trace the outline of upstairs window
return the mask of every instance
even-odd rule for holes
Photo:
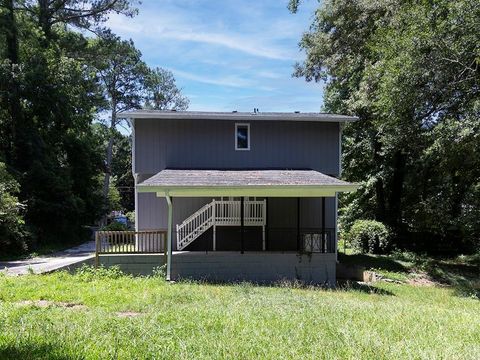
[[[244,124],[238,123],[236,124],[235,125],[235,150],[250,150],[250,125],[248,124]]]

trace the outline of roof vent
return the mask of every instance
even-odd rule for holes
[[[295,114],[299,114],[301,112],[299,111],[294,111]]]

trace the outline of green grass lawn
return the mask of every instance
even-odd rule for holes
[[[296,287],[288,284],[266,287],[248,284],[220,285],[183,282],[168,284],[159,277],[133,278],[110,271],[96,273],[85,271],[81,274],[71,275],[65,272],[48,275],[31,275],[19,277],[0,276],[0,359],[258,359],[328,359],[339,358],[362,359],[480,359],[480,301],[476,297],[459,294],[454,287],[426,286],[378,282],[374,286],[358,285],[335,290]]]

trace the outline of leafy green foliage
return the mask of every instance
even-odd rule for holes
[[[124,224],[116,221],[112,221],[111,223],[101,228],[102,231],[124,231],[128,230],[128,227]]]
[[[24,219],[36,242],[32,247],[86,238],[88,234],[83,225],[95,222],[102,210],[102,202],[98,172],[101,167],[101,158],[98,153],[98,139],[92,134],[90,126],[97,108],[102,102],[97,95],[97,85],[86,64],[82,62],[87,43],[84,37],[59,25],[62,21],[55,15],[64,10],[77,8],[81,3],[73,1],[55,3],[26,1],[22,2],[4,1],[0,7],[0,34],[1,79],[0,86],[0,133],[1,141],[0,154],[19,186],[17,195],[20,203],[24,204]],[[100,22],[102,14],[85,14],[83,21]],[[21,245],[6,250],[10,252],[20,252],[26,248]],[[41,6],[56,6],[56,14]],[[19,234],[15,236],[21,244],[22,238]],[[106,2],[106,9],[113,10]]]
[[[164,264],[164,265],[153,268],[152,273],[152,277],[157,278],[161,280],[165,280],[166,272],[166,264]]]
[[[350,242],[354,249],[362,253],[381,253],[386,251],[389,247],[390,234],[386,226],[378,221],[370,220],[357,220],[345,235],[346,240]]]
[[[120,193],[116,187],[114,185],[115,179],[113,179],[114,181],[110,183],[108,197],[109,212],[112,211],[120,211],[121,209],[121,198]]]
[[[166,110],[170,109],[177,110],[187,110],[190,100],[181,94],[181,89],[177,88],[173,74],[171,71],[160,68],[157,67],[149,72],[146,79],[146,100],[144,107],[148,109],[161,110]]]
[[[19,185],[11,175],[7,171],[4,163],[0,162],[0,254],[11,253],[20,253],[28,250],[28,245],[29,235],[25,226],[23,215],[24,204],[20,203],[17,197],[19,190]]]
[[[126,213],[126,216],[129,222],[130,223],[134,225],[135,225],[135,211],[131,211]]]
[[[117,128],[125,123],[120,113],[130,110],[146,107],[158,110],[172,109],[185,110],[188,106],[189,101],[176,86],[173,74],[169,71],[159,68],[153,70],[148,68],[141,58],[141,52],[136,48],[131,40],[127,41],[122,39],[106,30],[102,36],[91,40],[89,46],[93,59],[93,68],[106,103],[104,110],[110,111],[110,117],[108,121],[108,132],[105,153],[105,172],[103,193],[107,203],[111,178],[115,170],[113,160],[115,151],[121,153],[118,157],[117,164],[122,167],[116,186],[126,190],[122,205],[129,210],[133,210],[133,178],[129,169],[125,172],[128,159],[130,155],[125,152],[131,149],[130,138],[120,135]]]
[[[38,249],[65,242],[77,242],[88,239],[89,233],[84,226],[93,224],[111,209],[133,210],[134,204],[130,154],[130,138],[121,134],[116,127],[123,125],[117,115],[123,111],[143,107],[146,95],[145,78],[153,73],[141,59],[141,54],[131,41],[124,41],[103,26],[110,14],[136,15],[136,9],[131,6],[138,1],[120,0],[17,1],[5,0],[0,3],[0,159],[18,184],[14,196],[22,206],[22,215],[32,239],[31,247]],[[179,100],[181,97],[171,74],[157,70],[156,85],[160,89],[164,78]],[[105,111],[111,112],[110,123],[101,129],[91,124],[104,118]],[[8,247],[8,251],[25,249],[22,236],[18,235],[18,245]],[[74,29],[88,30],[97,36],[88,37]],[[4,241],[14,245],[9,234]],[[11,211],[13,219],[21,212]],[[15,232],[13,225],[8,225],[9,231]],[[111,191],[110,176],[114,177]],[[2,186],[10,184],[2,179]]]
[[[109,279],[118,279],[127,275],[122,272],[119,266],[113,266],[106,268],[102,266],[97,268],[90,266],[84,264],[79,268],[75,272],[76,276],[82,281],[86,282],[90,282],[94,280]]]
[[[296,65],[295,75],[303,77],[308,81],[325,81],[325,110],[330,112],[356,114],[360,121],[345,126],[343,149],[344,177],[348,180],[364,183],[358,192],[342,197],[342,224],[348,229],[356,219],[369,218],[384,222],[393,230],[397,246],[417,251],[446,252],[472,251],[479,245],[478,182],[480,178],[479,135],[480,57],[478,23],[480,4],[475,0],[415,2],[392,0],[380,2],[372,0],[352,1],[347,0],[331,1],[326,0],[319,8],[310,29],[302,38],[299,46],[307,52],[305,62]],[[295,11],[300,1],[290,1],[291,10]]]

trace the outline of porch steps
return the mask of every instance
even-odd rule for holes
[[[176,225],[177,235],[177,249],[182,250],[191,243],[213,226],[214,218],[212,214],[214,206],[212,202],[205,205],[187,218],[180,224]]]
[[[205,205],[184,220],[181,224],[177,224],[176,228],[177,234],[177,250],[182,250],[194,241],[213,226],[214,228],[214,251],[215,249],[215,226],[239,226],[241,222],[241,202],[237,200],[211,200],[213,201]],[[265,227],[266,219],[266,200],[244,200],[244,226],[260,226]]]

